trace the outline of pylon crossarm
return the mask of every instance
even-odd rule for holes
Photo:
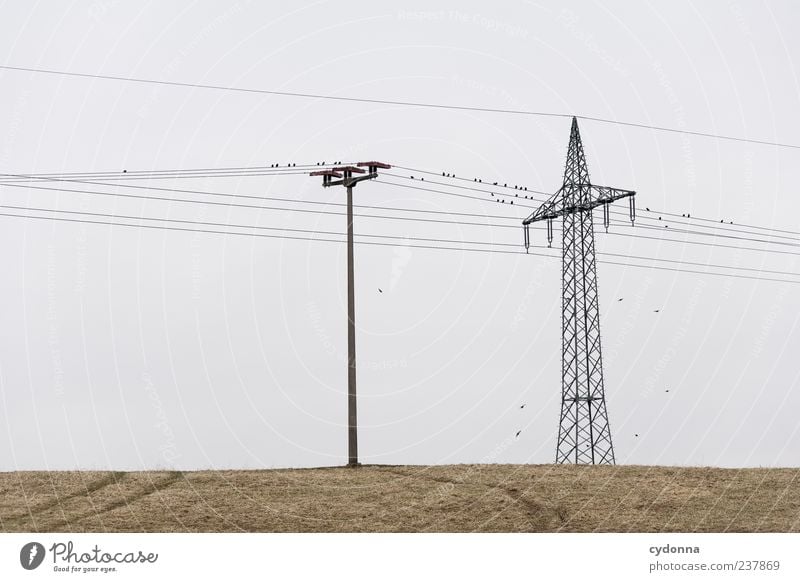
[[[588,187],[590,194],[590,201],[580,204],[564,205],[562,193],[565,187],[560,188],[549,200],[545,202],[533,213],[523,221],[523,226],[536,222],[555,219],[568,214],[591,210],[601,205],[610,203],[623,198],[636,195],[634,191],[588,184],[577,184],[572,187],[579,188]]]
[[[562,192],[564,188],[562,187],[557,191],[546,201],[541,204],[539,208],[523,221],[523,225],[528,225],[534,222],[545,220],[552,217],[549,215],[556,211],[556,210],[563,202]]]
[[[597,193],[597,199],[600,204],[613,202],[626,197],[634,196],[637,192],[621,189],[602,186],[590,185],[592,191]]]

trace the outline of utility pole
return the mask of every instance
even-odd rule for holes
[[[355,166],[338,166],[332,169],[311,172],[310,176],[322,176],[324,187],[343,185],[347,192],[347,267],[348,311],[348,467],[359,467],[358,454],[356,370],[355,325],[354,255],[353,230],[353,188],[361,181],[375,179],[378,175],[378,169],[390,169],[391,165],[379,162],[372,161],[359,163]],[[365,175],[353,176],[354,173]]]
[[[552,244],[553,234],[552,221],[561,217],[563,226],[562,257],[562,398],[556,456],[556,463],[595,464],[614,464],[615,460],[604,392],[593,220],[593,208],[603,205],[605,231],[610,225],[609,204],[622,198],[629,197],[629,217],[632,225],[635,219],[634,191],[591,185],[576,117],[573,116],[563,186],[523,222],[525,250],[530,246],[529,224],[547,220],[548,245]]]

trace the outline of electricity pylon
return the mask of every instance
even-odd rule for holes
[[[359,466],[357,436],[356,360],[355,333],[354,255],[353,228],[353,188],[361,181],[375,179],[378,175],[378,169],[390,169],[391,165],[379,162],[372,161],[359,163],[355,166],[339,166],[331,169],[311,172],[310,176],[322,176],[322,186],[327,187],[342,185],[347,189],[347,264],[348,298],[348,451],[348,466],[353,467]],[[355,174],[365,174],[357,177],[352,175]],[[368,172],[361,168],[367,166]]]
[[[610,223],[609,204],[622,198],[629,197],[629,214],[632,225],[635,218],[634,191],[591,185],[579,131],[577,120],[573,116],[563,186],[523,222],[525,248],[530,246],[529,225],[535,222],[547,221],[548,244],[552,244],[554,219],[562,217],[562,396],[556,456],[556,463],[595,464],[614,464],[615,460],[604,392],[593,220],[593,208],[603,205],[606,232]]]

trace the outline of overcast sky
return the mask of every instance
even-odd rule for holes
[[[346,460],[346,313],[345,248],[342,244],[138,229],[0,217],[0,469],[268,468],[343,464]],[[402,9],[375,2],[6,2],[0,22],[0,64],[228,86],[574,114],[789,143],[800,143],[798,6],[793,2],[402,2]],[[548,463],[554,460],[560,397],[560,261],[552,257],[420,249],[398,239],[397,246],[356,246],[360,450],[363,463]],[[0,73],[0,170],[9,173],[107,171],[243,166],[375,159],[402,166],[555,192],[561,183],[570,119],[339,102],[4,71]],[[800,340],[800,286],[599,263],[598,268],[607,404],[618,464],[800,466]],[[581,128],[592,182],[636,191],[639,208],[800,231],[796,170],[800,151],[582,121]],[[358,218],[356,233],[520,244],[519,223],[530,209],[405,188],[368,182],[355,191],[357,204],[495,215],[488,226],[410,221]],[[1,204],[342,232],[344,216],[127,199],[0,186]],[[800,273],[796,255],[659,241],[662,233],[640,229],[630,238],[631,227],[615,223],[609,236],[597,229],[597,251]],[[342,188],[323,190],[316,178],[293,176],[160,181],[151,185],[311,201],[344,203]],[[791,248],[730,240],[724,243],[793,253]],[[675,234],[673,238],[709,243],[708,237]],[[648,260],[604,257],[608,260],[646,265]],[[545,245],[544,232],[537,228],[532,242]],[[286,202],[272,206],[321,208]]]

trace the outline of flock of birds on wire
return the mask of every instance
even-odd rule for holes
[[[506,198],[502,198],[491,191],[490,195],[496,202],[505,204],[507,202]],[[442,171],[441,176],[448,178],[456,178],[455,174]],[[515,185],[512,188],[521,192],[527,192],[527,187]],[[425,181],[424,177],[417,178],[413,175],[409,175],[410,179],[415,180]],[[320,162],[316,162],[316,166],[323,166],[330,165],[325,161]],[[534,200],[534,197],[525,194],[521,197],[528,200]],[[473,178],[473,182],[483,184],[483,180],[479,178]],[[279,163],[269,165],[270,168],[278,168],[282,167]],[[684,213],[680,215],[684,218],[691,218],[690,213]],[[284,167],[296,167],[296,163],[288,163]],[[492,186],[500,186],[499,182],[496,181],[491,183]],[[332,162],[332,165],[341,165],[342,161]],[[521,194],[515,193],[513,198],[519,198]],[[510,205],[514,205],[514,200],[507,200]],[[720,219],[720,223],[725,224],[727,222],[724,219]],[[504,188],[510,188],[505,182],[502,186]],[[646,206],[645,211],[651,212],[650,208]],[[727,221],[728,224],[733,225],[734,221]],[[663,220],[660,215],[657,220]],[[669,225],[664,225],[665,228],[669,228]]]
[[[506,199],[499,196],[492,192],[490,192],[490,196],[494,198],[497,203],[507,203]],[[449,178],[456,178],[455,173],[449,173],[442,171],[441,176]],[[527,187],[515,185],[512,188],[521,192],[527,192]],[[473,178],[473,182],[483,184],[483,180],[479,178]],[[521,197],[530,200],[534,200],[534,197],[526,194]],[[684,218],[691,218],[690,213],[684,213],[680,216]],[[491,183],[492,186],[500,187],[500,183],[496,181]],[[501,184],[503,188],[509,188],[508,183]],[[417,179],[414,175],[410,175],[410,179],[414,180]],[[650,207],[645,208],[646,212],[651,212]],[[509,200],[510,205],[514,205],[514,200]],[[519,194],[515,192],[514,197],[519,198]],[[727,224],[734,225],[733,221],[728,221]],[[719,222],[724,224],[726,221],[722,219]],[[424,181],[424,177],[420,177],[419,180]],[[660,215],[657,220],[663,220]],[[667,229],[670,225],[664,225]]]

